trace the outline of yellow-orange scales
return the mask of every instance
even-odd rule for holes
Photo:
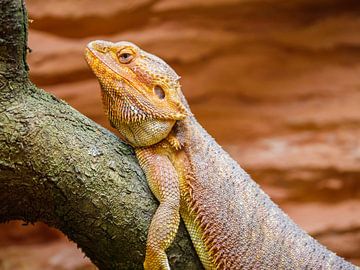
[[[358,269],[352,265],[325,248],[296,225],[279,209],[239,165],[232,159],[196,121],[181,91],[179,81],[180,77],[161,59],[142,50],[132,43],[126,42],[113,43],[104,41],[94,41],[88,44],[85,55],[88,63],[100,82],[105,110],[111,123],[120,133],[123,139],[134,147],[140,164],[145,172],[150,188],[160,203],[149,228],[145,261],[144,265],[145,269],[170,269],[165,251],[173,240],[177,231],[181,214],[197,252],[206,269]]]

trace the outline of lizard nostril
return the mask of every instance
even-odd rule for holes
[[[107,53],[108,51],[108,47],[97,44],[93,44],[95,45],[93,46],[95,50],[101,53]]]
[[[154,88],[154,92],[160,99],[164,99],[165,98],[165,94],[164,90],[159,86],[157,84]]]

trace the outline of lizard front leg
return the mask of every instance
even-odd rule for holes
[[[160,203],[152,220],[149,228],[147,241],[146,254],[144,265],[145,270],[170,269],[167,257],[165,251],[170,245],[174,239],[178,229],[180,218],[179,210],[180,206],[180,196],[178,176],[174,167],[166,154],[162,152],[160,148],[154,147],[142,148],[136,149],[136,154],[139,161],[140,165],[144,171],[150,188]]]

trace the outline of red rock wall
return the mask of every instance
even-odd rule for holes
[[[360,2],[356,0],[294,0],[290,1],[260,0],[246,1],[192,0],[184,1],[168,0],[152,1],[148,0],[126,1],[110,0],[104,1],[86,0],[80,1],[32,0],[28,2],[29,17],[35,21],[30,26],[29,45],[33,52],[28,57],[33,81],[48,91],[67,101],[81,112],[105,126],[109,127],[102,111],[98,84],[83,60],[83,50],[88,40],[105,39],[113,41],[128,40],[165,59],[182,77],[183,89],[194,113],[207,130],[212,134],[294,220],[332,250],[360,265],[360,34]]]

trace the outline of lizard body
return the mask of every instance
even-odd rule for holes
[[[270,199],[249,176],[215,141],[200,125],[192,114],[182,93],[179,81],[180,77],[161,59],[142,50],[132,43],[126,42],[113,43],[104,41],[94,41],[88,44],[85,55],[88,63],[100,82],[105,110],[111,123],[120,133],[122,138],[134,147],[138,160],[146,175],[150,188],[160,203],[149,228],[144,269],[170,269],[165,252],[175,237],[181,216],[184,221],[198,255],[205,269],[358,269],[321,245],[292,222]]]

